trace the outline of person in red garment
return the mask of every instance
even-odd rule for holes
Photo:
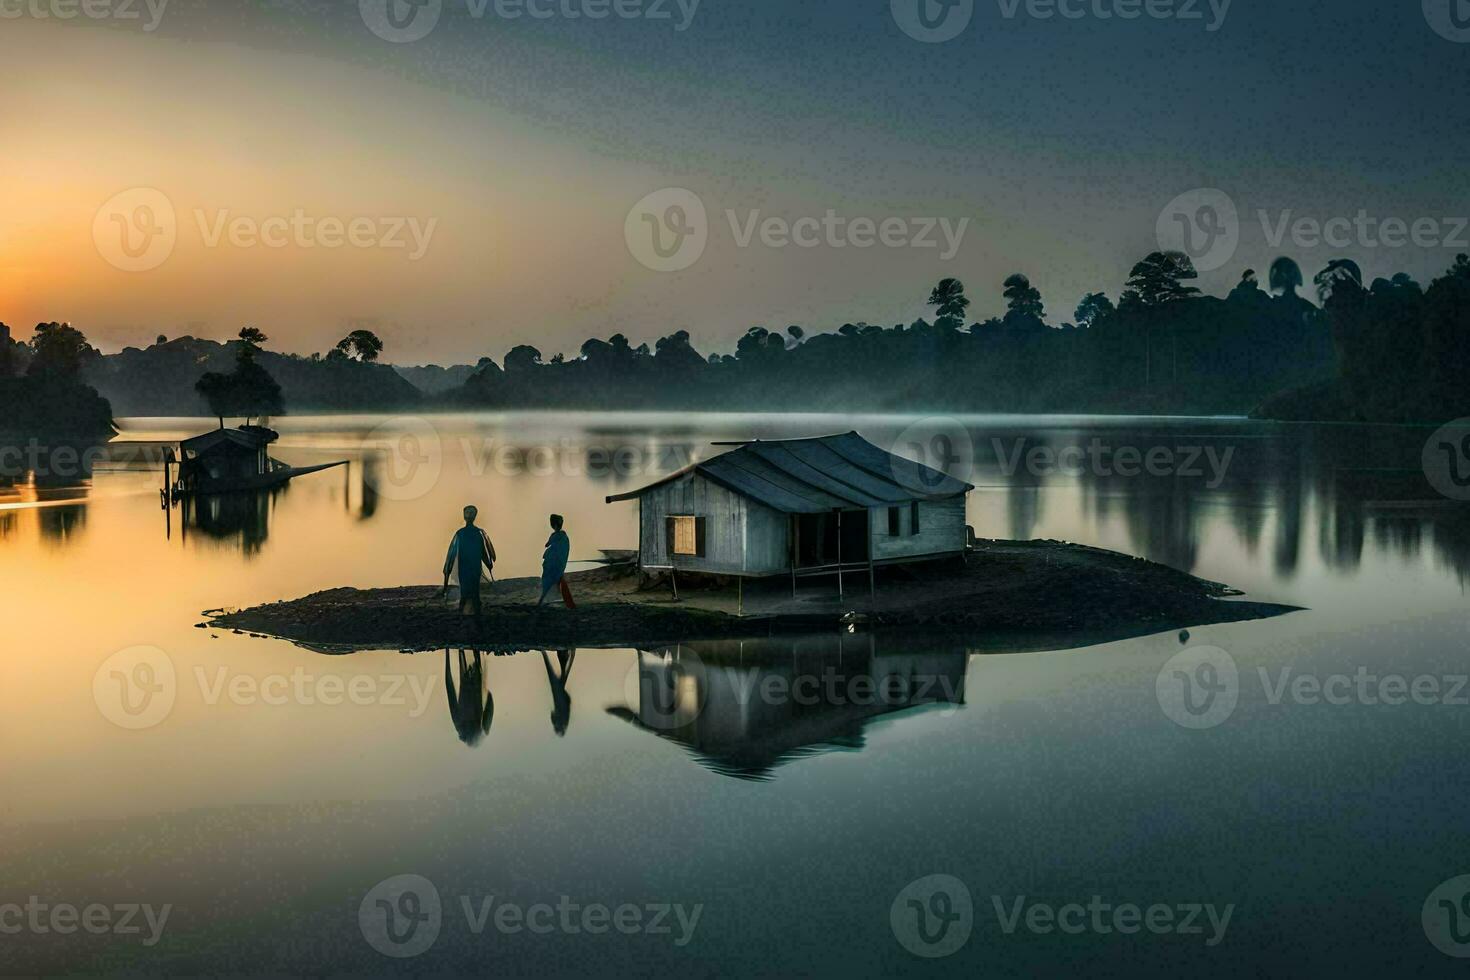
[[[559,587],[561,596],[565,606],[569,609],[576,609],[565,576],[565,570],[569,559],[570,547],[569,537],[563,529],[564,520],[561,515],[553,514],[549,516],[552,533],[546,544],[543,556],[543,569],[540,585],[540,595],[538,606],[542,605],[550,592]]]

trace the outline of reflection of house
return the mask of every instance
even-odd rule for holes
[[[875,565],[961,554],[966,544],[965,495],[973,486],[873,445],[854,432],[819,438],[751,442],[638,490],[608,497],[607,502],[638,499],[640,508],[640,566],[646,570],[678,570],[740,576],[761,576],[835,570],[839,567],[870,570]]]
[[[821,637],[693,642],[657,651],[638,651],[638,705],[607,709],[644,729],[687,746],[700,764],[720,774],[745,779],[768,779],[774,768],[800,758],[831,751],[851,751],[863,748],[865,727],[881,716],[926,705],[963,704],[967,654],[956,642],[940,639],[922,646],[930,652],[884,654],[875,649],[875,637],[838,635]]]

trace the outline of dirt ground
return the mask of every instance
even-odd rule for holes
[[[955,559],[879,569],[871,596],[867,573],[846,574],[840,599],[835,576],[800,579],[795,599],[788,577],[700,587],[695,576],[681,577],[678,601],[666,581],[640,588],[640,576],[629,566],[612,566],[568,575],[578,609],[566,610],[558,599],[537,610],[538,579],[513,579],[482,586],[484,609],[481,625],[456,610],[456,591],[441,599],[438,586],[408,586],[386,589],[332,589],[296,599],[216,615],[200,626],[283,638],[326,652],[377,649],[426,650],[460,646],[499,649],[631,646],[682,639],[767,635],[772,632],[845,628],[915,628],[968,634],[1139,635],[1203,624],[1261,618],[1293,611],[1292,607],[1232,599],[1234,590],[1149,561],[1099,549],[1053,541],[985,541],[963,563]]]

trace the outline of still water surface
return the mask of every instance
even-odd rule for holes
[[[947,968],[1003,977],[1087,973],[1441,972],[1454,965],[1426,939],[1420,908],[1437,884],[1470,871],[1468,707],[1450,695],[1467,668],[1470,521],[1460,506],[1344,470],[1413,466],[1426,433],[1404,430],[1283,428],[1232,420],[964,418],[970,522],[983,537],[1068,539],[1141,555],[1306,611],[1269,621],[1194,628],[1187,646],[1221,648],[1239,668],[1238,704],[1217,726],[1190,730],[1160,709],[1159,672],[1184,647],[1176,633],[1047,652],[995,655],[975,641],[855,634],[652,650],[321,654],[276,641],[197,628],[202,612],[339,587],[435,582],[462,504],[477,503],[506,577],[536,574],[549,511],[566,515],[575,559],[635,542],[636,506],[602,499],[712,452],[715,439],[823,434],[855,428],[879,445],[931,445],[935,424],[902,418],[572,415],[438,417],[428,421],[314,417],[281,419],[275,455],[292,464],[350,460],[265,497],[183,512],[159,507],[160,472],[117,453],[81,478],[43,477],[0,486],[0,573],[4,621],[0,902],[170,904],[162,937],[41,933],[0,936],[0,971],[326,972],[916,974]],[[1225,936],[1042,930],[1005,927],[1019,897],[1024,907],[1089,902],[1234,906]],[[891,906],[910,882],[939,873],[964,881],[972,900],[969,939],[947,960],[915,957],[890,921]],[[429,879],[442,901],[432,942],[413,958],[384,957],[365,939],[358,912],[378,882],[405,873]],[[108,657],[136,646],[158,648],[175,671],[170,707],[148,727],[123,728],[106,709]],[[639,907],[640,931],[556,926],[550,934],[496,929],[494,908],[564,902]],[[1354,692],[1336,704],[1272,687],[1300,675],[1435,678],[1436,703],[1391,705]],[[1127,476],[1112,463],[1055,466],[1035,449],[1087,451],[1168,448],[1173,467]],[[145,445],[203,431],[208,420],[126,419],[121,441]],[[694,926],[668,913],[669,934],[650,934],[652,907],[701,908]],[[901,680],[886,700],[855,682]],[[796,697],[802,677],[828,685]]]

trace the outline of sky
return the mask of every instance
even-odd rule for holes
[[[392,363],[470,363],[522,343],[574,356],[584,339],[623,333],[636,345],[687,328],[701,352],[728,351],[751,325],[831,330],[848,321],[889,325],[923,316],[929,288],[950,275],[965,282],[976,319],[1002,311],[1001,281],[1023,271],[1041,291],[1051,323],[1066,322],[1084,292],[1118,293],[1133,262],[1188,230],[1204,291],[1224,295],[1244,271],[1289,255],[1311,276],[1333,257],[1353,257],[1370,277],[1405,271],[1426,283],[1469,249],[1470,15],[1463,0],[1292,0],[884,0],[12,0],[0,0],[0,61],[7,69],[0,138],[8,178],[0,195],[0,317],[23,339],[37,321],[70,320],[106,352],[185,334],[224,340],[247,324],[266,330],[274,349],[310,354],[360,326],[379,332]]]

